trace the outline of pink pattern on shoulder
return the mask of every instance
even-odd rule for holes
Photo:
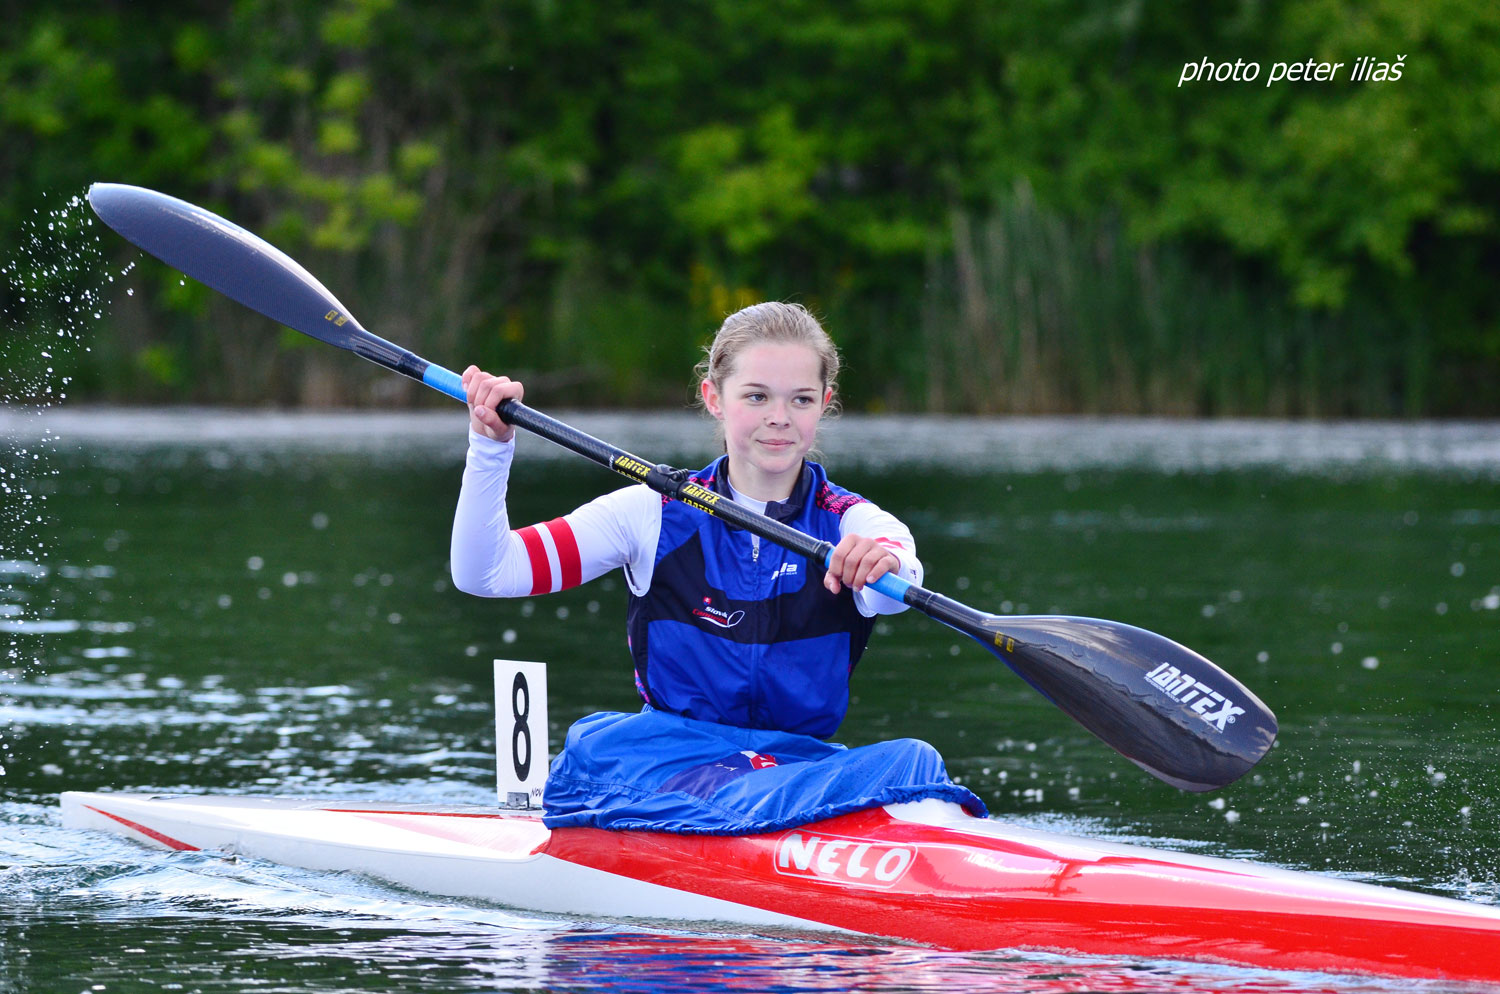
[[[825,482],[820,488],[816,496],[816,503],[819,508],[841,515],[857,504],[867,502],[865,498],[852,494],[835,494],[833,489]]]

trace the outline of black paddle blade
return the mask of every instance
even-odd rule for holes
[[[298,331],[346,349],[349,336],[364,331],[332,293],[294,260],[254,234],[196,205],[144,188],[122,184],[98,183],[91,185],[87,199],[97,215],[121,236],[151,255],[238,302]]]
[[[124,184],[98,183],[91,185],[87,198],[94,211],[108,226],[142,250],[230,298],[282,324],[331,345],[351,351],[390,369],[421,380],[426,364],[404,349],[366,331],[337,298],[300,264],[258,236],[198,206],[152,190]]]
[[[1164,637],[1136,627],[1101,619],[1040,616],[1004,617],[985,615],[963,628],[1071,717],[1152,775],[1183,790],[1204,791],[1223,787],[1243,775],[1270,750],[1279,729],[1274,715],[1250,690],[1199,654]]]

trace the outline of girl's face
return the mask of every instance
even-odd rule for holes
[[[731,479],[737,490],[758,500],[779,501],[789,496],[798,479],[804,457],[814,443],[818,423],[833,392],[822,383],[820,362],[817,353],[807,345],[766,343],[749,347],[739,356],[732,373],[724,381],[721,393],[709,379],[700,384],[706,407],[713,416],[723,422]]]

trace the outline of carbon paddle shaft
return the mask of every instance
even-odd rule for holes
[[[1158,634],[1109,620],[1057,616],[999,616],[987,614],[888,573],[870,586],[977,640],[1046,697],[1113,748],[1159,779],[1187,790],[1221,788],[1245,773],[1271,748],[1278,730],[1274,714],[1249,690],[1206,658]],[[296,330],[422,382],[458,400],[467,399],[461,377],[367,331],[328,290],[296,262],[254,234],[200,207],[141,187],[96,183],[89,191],[90,204],[105,223],[143,250],[242,304]],[[499,416],[655,490],[827,566],[834,546],[721,497],[672,467],[655,465],[512,400],[500,405]]]

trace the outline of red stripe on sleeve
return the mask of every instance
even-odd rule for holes
[[[542,540],[537,531],[537,526],[533,525],[518,530],[527,551],[533,576],[533,584],[530,594],[535,595],[552,592],[552,579],[551,570]]]
[[[569,524],[562,518],[556,518],[546,523],[558,555],[562,578],[561,589],[567,589],[581,585],[581,558],[576,538]]]

